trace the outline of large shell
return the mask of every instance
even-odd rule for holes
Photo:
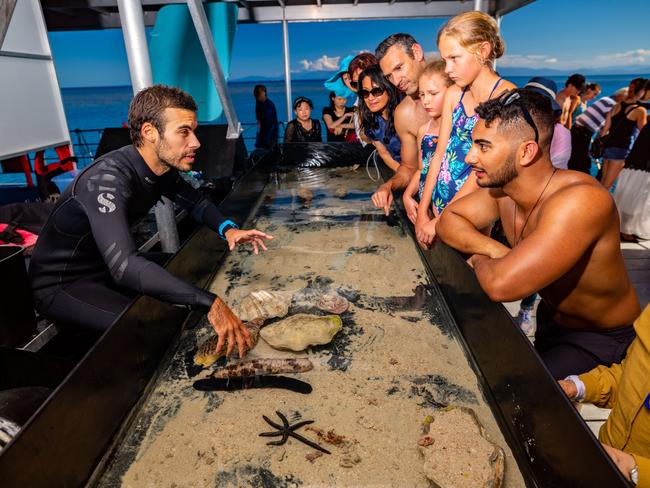
[[[451,408],[437,411],[434,416],[434,421],[429,424],[428,435],[419,442],[419,448],[424,457],[424,474],[435,487],[498,488],[502,486],[505,467],[505,455],[503,449],[486,439],[484,430],[472,409],[463,407]]]
[[[261,290],[251,293],[242,299],[234,309],[235,314],[244,322],[260,320],[266,320],[270,318],[280,318],[287,315],[291,302],[291,293],[286,293]]]
[[[282,350],[301,351],[312,345],[320,345],[329,343],[342,327],[342,322],[338,315],[319,316],[307,314],[297,314],[268,326],[261,330],[260,334],[265,341],[274,348]]]
[[[213,364],[226,353],[228,345],[228,340],[226,339],[220,351],[216,350],[219,338],[218,335],[212,335],[201,344],[195,354],[194,359],[195,364],[205,367],[209,367]],[[250,332],[254,345],[258,342],[260,327],[263,323],[262,319],[257,321],[247,322],[244,324]],[[236,346],[233,354],[238,355],[237,347]]]

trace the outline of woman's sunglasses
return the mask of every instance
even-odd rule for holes
[[[369,98],[371,94],[373,97],[377,97],[383,94],[386,90],[382,88],[376,87],[369,90],[363,89],[359,91],[360,96],[364,99],[365,99]]]

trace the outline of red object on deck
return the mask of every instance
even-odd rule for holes
[[[38,151],[35,156],[34,164],[35,168],[35,172],[39,175],[43,176],[58,170],[61,172],[65,172],[74,170],[77,159],[76,157],[72,156],[70,146],[68,145],[63,145],[54,148],[59,158],[58,162],[47,164],[45,164],[44,157],[44,150]]]

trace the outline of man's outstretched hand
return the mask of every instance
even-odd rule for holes
[[[209,322],[218,336],[218,343],[215,351],[220,351],[223,347],[225,339],[229,342],[225,356],[229,356],[232,352],[236,342],[238,349],[239,357],[243,358],[247,351],[254,346],[253,341],[248,330],[242,322],[224,302],[218,296],[213,303],[207,315]]]
[[[387,217],[390,212],[390,207],[393,201],[393,197],[391,189],[391,182],[386,182],[379,187],[377,191],[373,194],[371,198],[375,208],[382,209]]]
[[[272,240],[273,236],[269,235],[257,230],[241,230],[232,228],[225,232],[225,236],[231,251],[233,250],[237,244],[252,243],[254,254],[258,255],[260,246],[264,251],[268,250],[263,239]]]

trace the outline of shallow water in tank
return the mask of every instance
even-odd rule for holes
[[[198,391],[193,385],[227,363],[224,357],[205,370],[192,361],[198,345],[214,333],[204,319],[196,328],[184,331],[173,355],[164,363],[156,384],[118,448],[98,486],[430,486],[423,469],[423,458],[417,443],[423,435],[423,421],[450,406],[470,407],[485,429],[487,438],[504,449],[506,456],[505,487],[525,486],[514,460],[483,397],[475,375],[423,267],[414,242],[394,215],[387,217],[374,208],[369,198],[377,186],[361,167],[295,169],[273,173],[246,228],[254,227],[275,236],[268,251],[257,256],[247,248],[239,248],[228,257],[209,288],[232,307],[253,291],[270,290],[293,295],[289,313],[327,314],[316,307],[319,296],[335,291],[350,302],[349,309],[341,314],[342,327],[330,344],[311,347],[300,353],[277,351],[261,338],[248,358],[308,358],[313,364],[312,371],[286,376],[308,384],[310,393],[291,387],[291,381],[259,379],[226,381],[218,391]],[[266,445],[279,437],[260,437],[259,433],[273,431],[262,416],[280,424],[279,411],[292,423],[314,420],[296,432],[331,452],[327,455],[293,438],[279,447]]]

